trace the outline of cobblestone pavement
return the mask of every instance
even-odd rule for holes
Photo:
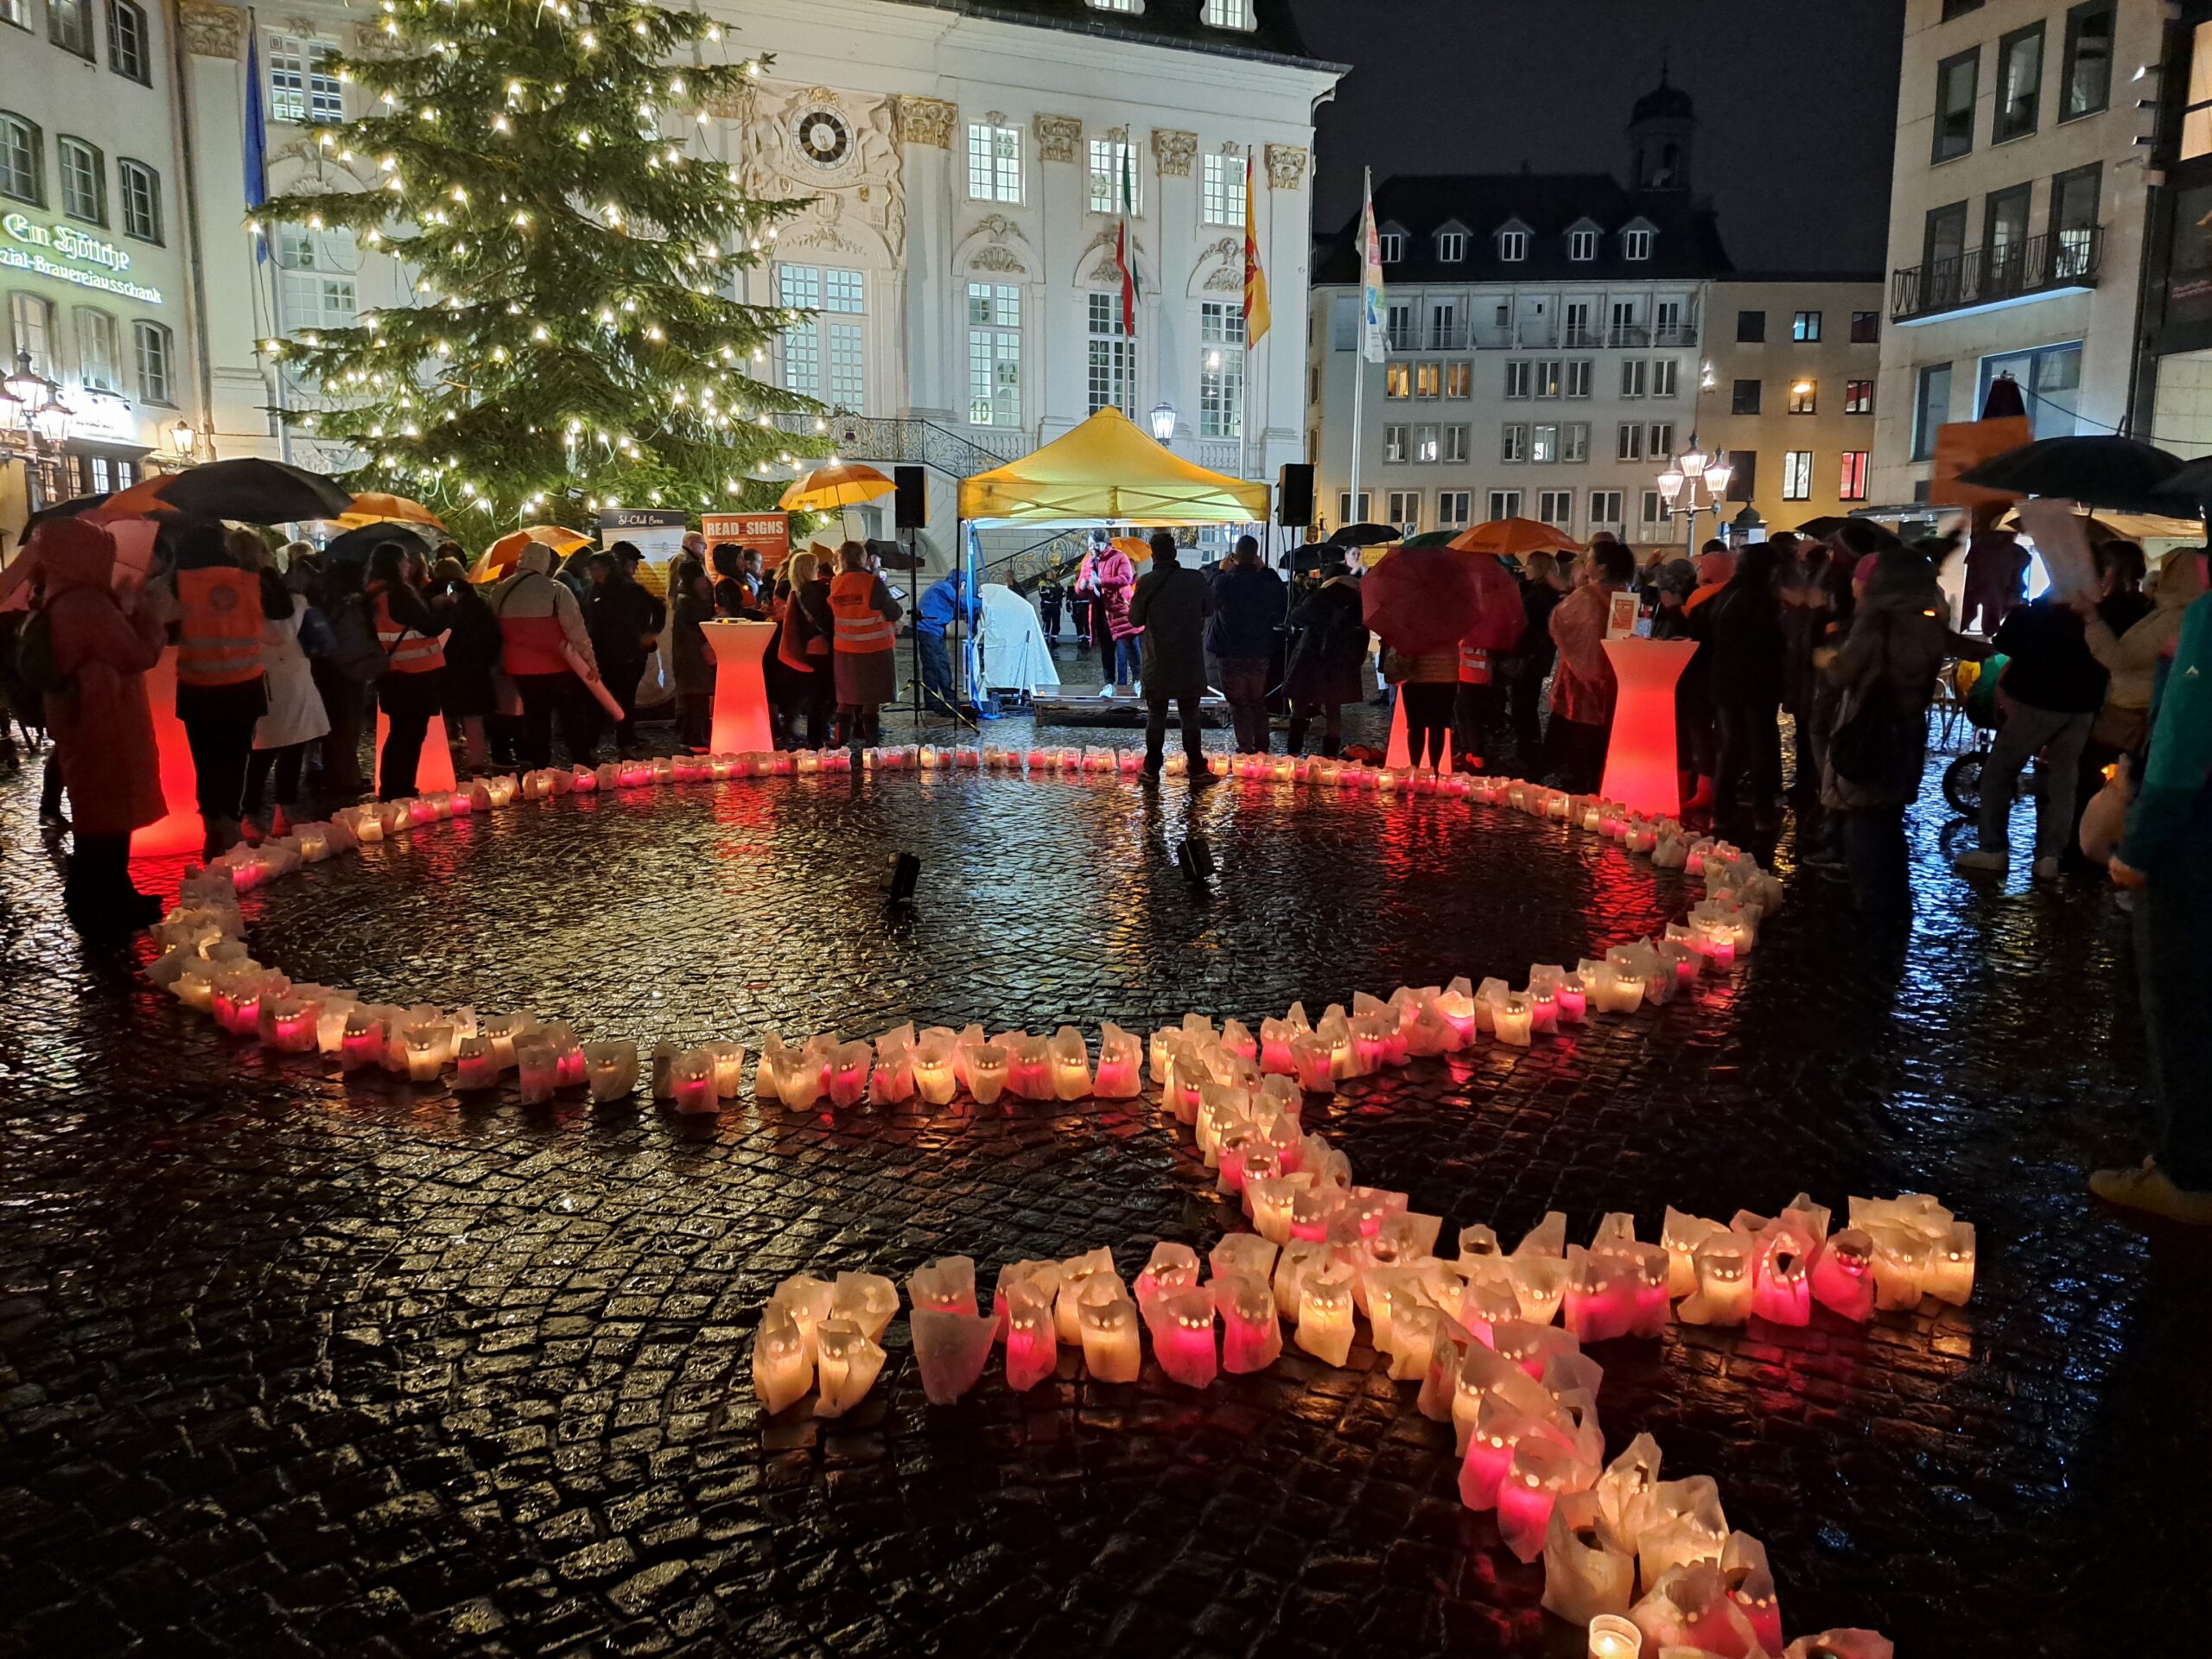
[[[885,1376],[858,1414],[833,1423],[764,1422],[749,1391],[747,1344],[766,1290],[797,1270],[906,1272],[941,1253],[1000,1262],[1111,1244],[1126,1274],[1164,1237],[1210,1245],[1228,1216],[1173,1124],[1147,1102],[805,1116],[485,1105],[240,1049],[74,942],[60,921],[26,779],[0,788],[7,1020],[0,1024],[0,1652],[991,1654],[1580,1653],[1579,1638],[1536,1607],[1541,1581],[1455,1500],[1450,1440],[1360,1348],[1342,1371],[1295,1357],[1206,1390],[1092,1384],[1076,1367],[1020,1398],[994,1373],[956,1408],[927,1407],[898,1322]],[[1767,1541],[1791,1629],[1875,1625],[1910,1654],[2183,1654],[2185,1624],[2205,1617],[2206,1249],[2129,1224],[2087,1198],[2085,1167],[2138,1149],[2140,1059],[2122,925],[2094,888],[1971,893],[1943,873],[1935,816],[1916,823],[1923,910],[1908,939],[1857,927],[1829,878],[1805,872],[1745,972],[1649,1017],[1357,1084],[1313,1112],[1370,1182],[1410,1190],[1414,1207],[1515,1236],[1555,1206],[1585,1237],[1605,1210],[1770,1211],[1791,1196],[1933,1191],[1980,1226],[1980,1276],[1971,1305],[1852,1328],[1693,1330],[1599,1346],[1609,1444],[1650,1429],[1674,1472],[1717,1475],[1732,1522]],[[1243,1015],[1575,957],[1681,913],[1682,880],[1525,819],[1416,799],[1377,812],[1231,784],[1210,791],[983,779],[713,785],[518,810],[342,861],[248,900],[256,950],[289,971],[385,995],[567,1015],[588,1036],[864,1033],[899,1020],[1145,1027],[1190,1008]],[[872,888],[893,848],[924,857],[917,912],[887,921]],[[1193,899],[1168,850],[1195,825],[1222,865],[1213,899]]]

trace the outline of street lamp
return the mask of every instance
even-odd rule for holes
[[[1173,404],[1164,400],[1154,407],[1149,414],[1148,423],[1153,436],[1161,444],[1167,444],[1173,439],[1177,422],[1177,412]]]
[[[168,435],[171,442],[172,452],[181,458],[190,460],[197,446],[197,432],[188,419],[181,417],[168,429]]]
[[[1717,517],[1732,475],[1732,466],[1724,453],[1711,456],[1700,447],[1694,433],[1688,448],[1657,475],[1655,482],[1669,514],[1686,512],[1689,519],[1688,545],[1696,543],[1696,518],[1701,512],[1712,510]]]
[[[0,382],[0,388],[26,410],[32,405],[33,399],[48,392],[48,383],[33,370],[29,351],[26,349],[17,353],[16,370]]]

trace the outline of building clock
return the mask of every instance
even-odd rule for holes
[[[836,168],[848,157],[851,148],[851,135],[843,118],[835,111],[817,105],[804,111],[796,118],[795,130],[801,154],[812,164],[825,170]]]

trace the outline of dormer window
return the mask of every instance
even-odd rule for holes
[[[1568,232],[1567,239],[1567,257],[1572,262],[1588,262],[1596,259],[1599,243],[1599,233],[1593,229],[1578,228]]]
[[[1525,261],[1528,256],[1529,238],[1527,230],[1516,228],[1499,231],[1497,239],[1499,260],[1505,263],[1518,263]]]
[[[1630,262],[1647,261],[1651,257],[1654,238],[1654,232],[1647,228],[1631,228],[1622,232],[1622,250],[1624,258]]]
[[[1385,265],[1399,264],[1404,261],[1407,238],[1403,232],[1395,230],[1379,232],[1377,238],[1381,260]]]
[[[1468,238],[1463,231],[1446,231],[1439,233],[1436,238],[1436,257],[1440,264],[1458,264],[1466,259]]]
[[[1252,0],[1205,0],[1201,15],[1203,22],[1209,26],[1226,29],[1249,31],[1255,26],[1252,13]]]
[[[1125,14],[1140,14],[1143,10],[1142,0],[1087,0],[1091,9]]]

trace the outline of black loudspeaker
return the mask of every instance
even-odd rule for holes
[[[1313,518],[1314,467],[1309,463],[1284,463],[1280,469],[1277,488],[1277,524],[1283,527],[1301,528],[1310,525]]]
[[[896,486],[895,505],[895,528],[901,530],[926,528],[927,512],[924,468],[918,465],[899,465],[893,470]]]

